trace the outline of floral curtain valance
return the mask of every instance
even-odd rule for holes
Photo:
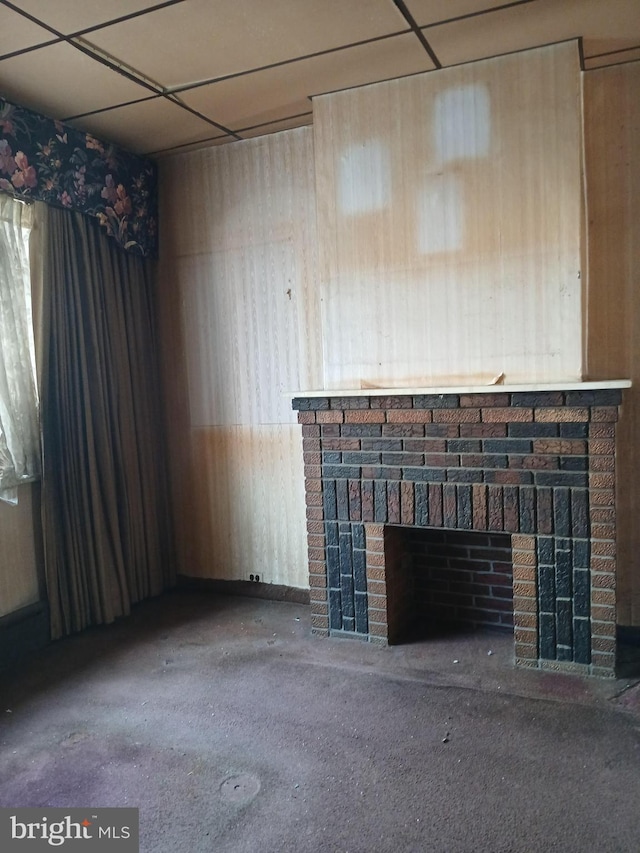
[[[128,152],[110,143],[103,143],[91,135],[0,99],[0,190],[19,198],[38,200],[59,207],[72,209],[98,218],[103,228],[125,249],[146,256],[155,256],[157,252],[157,177],[155,165],[151,161]]]

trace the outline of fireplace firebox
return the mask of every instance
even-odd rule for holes
[[[527,387],[489,392],[473,388],[426,392],[310,392],[293,400],[303,435],[312,621],[314,633],[353,636],[379,643],[399,642],[405,634],[418,598],[433,612],[466,621],[513,626],[516,665],[573,671],[609,677],[615,674],[616,527],[615,522],[615,436],[624,383],[582,383],[567,389]],[[419,528],[433,531],[437,555],[466,576],[434,578],[450,585],[438,602],[438,582],[416,596],[416,575],[407,571],[408,543],[416,542]],[[452,549],[467,547],[475,552],[503,549],[501,559],[493,558],[509,582],[480,571],[481,581],[468,575],[470,568],[446,552],[447,542]],[[425,572],[438,566],[438,559],[425,560]],[[474,547],[471,534],[483,534]]]

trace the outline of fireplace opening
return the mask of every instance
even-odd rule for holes
[[[389,641],[395,643],[406,642],[484,628],[513,634],[513,577],[511,535],[503,534],[427,528],[386,526],[384,530]]]

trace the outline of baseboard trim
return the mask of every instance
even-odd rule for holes
[[[51,642],[49,612],[47,602],[38,602],[6,615],[0,618],[0,669],[5,669],[17,663],[27,655],[39,650]]]
[[[302,604],[310,604],[309,590],[292,587],[285,585],[271,584],[241,580],[229,580],[194,578],[180,574],[177,580],[179,589],[204,591],[218,594],[251,597]]]

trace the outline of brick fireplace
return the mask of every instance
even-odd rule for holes
[[[583,383],[575,389],[481,391],[471,388],[455,393],[343,392],[341,396],[313,393],[292,400],[302,425],[313,631],[317,633],[356,636],[379,643],[400,642],[412,622],[433,620],[491,625],[514,631],[515,661],[520,666],[568,670],[606,676],[615,674],[616,618],[615,434],[624,382],[603,384]]]

